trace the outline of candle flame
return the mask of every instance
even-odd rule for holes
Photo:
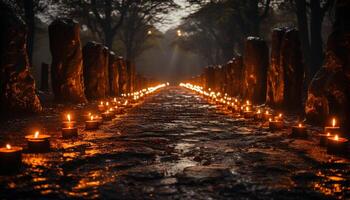
[[[94,116],[92,116],[90,117],[91,121],[94,119]]]
[[[270,117],[269,119],[270,123],[272,120]]]
[[[247,105],[250,105],[250,103],[248,99],[246,102]]]
[[[269,111],[264,112],[267,114],[269,114]]]
[[[330,136],[330,133],[328,131],[327,136]]]
[[[298,127],[300,127],[301,129],[302,125],[301,122],[300,124],[299,122]]]
[[[36,131],[34,135],[34,138],[38,138],[39,136],[39,131]]]
[[[259,108],[257,112],[259,115],[261,112],[261,110]]]
[[[334,117],[332,120],[332,126],[335,127],[336,123],[336,119]]]
[[[102,102],[101,100],[100,105],[103,105],[103,101]]]
[[[249,111],[249,107],[246,107],[246,111]]]
[[[338,135],[335,135],[334,140],[338,141],[339,139]]]
[[[69,122],[71,121],[71,117],[70,114],[67,114],[67,118]]]
[[[115,103],[117,101],[115,97],[114,100]]]
[[[106,106],[110,105],[109,104],[109,102],[106,102]]]
[[[11,149],[11,145],[10,144],[6,144],[6,148],[9,149]]]
[[[282,113],[280,113],[279,115],[280,119],[282,117]]]

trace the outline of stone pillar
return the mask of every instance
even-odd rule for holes
[[[209,88],[214,89],[214,67],[210,66],[206,66],[208,67],[205,67],[204,74],[205,72],[206,82],[205,86],[208,90]]]
[[[242,66],[243,68],[242,62],[242,58],[241,56],[237,56],[235,57],[227,63],[226,82],[227,80],[227,93],[231,96],[237,96],[241,95],[242,77]]]
[[[135,64],[132,62],[127,60],[126,63],[127,68],[128,80],[127,84],[128,92],[134,92],[135,83],[135,79],[136,71]]]
[[[223,86],[222,81],[223,83],[222,76],[222,67],[220,64],[219,66],[215,66],[214,69],[214,88],[211,88],[216,92],[222,92],[220,93],[224,92],[222,90],[222,84]]]
[[[64,18],[62,19],[58,19],[52,22],[49,26],[49,33],[50,49],[52,56],[51,72],[52,88],[55,96],[55,100],[62,102],[70,102],[79,103],[86,102],[84,91],[83,71],[82,54],[81,49],[80,32],[80,28],[79,24],[71,19]]]
[[[108,73],[108,68],[109,52],[108,48],[101,44],[94,42],[88,42],[83,49],[83,58],[84,72],[85,92],[86,96],[90,99],[104,98],[107,96],[108,92],[109,85],[108,80],[109,80]]]
[[[48,91],[49,89],[49,64],[45,63],[42,63],[41,68],[41,85],[40,90],[44,91]]]
[[[284,35],[281,47],[280,64],[283,68],[284,74],[284,79],[283,83],[284,87],[283,96],[283,105],[284,109],[291,110],[300,110],[302,107],[302,96],[304,76],[304,67],[301,48],[298,31],[295,29],[287,29]],[[279,84],[280,82],[275,83]]]
[[[38,112],[42,110],[42,108],[38,97],[35,92],[35,81],[29,70],[29,63],[26,46],[27,30],[23,20],[9,7],[3,3],[0,2],[0,28],[1,26],[0,36],[0,109],[1,113],[11,114],[15,112]]]
[[[266,80],[268,64],[269,63],[268,58],[268,49],[267,45],[265,41],[259,38],[255,37],[248,37],[245,41],[243,63],[244,63],[243,78],[243,85],[242,90],[243,98],[250,100],[255,103],[264,103],[266,98]]]
[[[128,77],[127,73],[127,69],[125,60],[121,57],[119,57],[117,58],[117,62],[119,77],[119,94],[123,94],[128,93],[127,86]]]
[[[327,121],[329,124],[330,117],[335,116],[340,120],[342,128],[345,129],[347,136],[349,136],[350,126],[350,25],[349,20],[350,1],[342,0],[338,0],[335,7],[336,20],[334,24],[333,32],[331,34],[328,39],[324,66],[317,72],[309,86],[307,99],[305,107],[305,112],[309,121],[317,122],[321,124]]]
[[[283,37],[285,33],[285,29],[281,28],[277,28],[272,31],[271,46],[271,50],[270,63],[267,74],[267,86],[266,99],[266,103],[274,107],[278,107],[278,108],[282,106],[284,98],[284,73],[283,66],[281,66],[281,61],[280,57],[281,53],[281,49]]]
[[[110,95],[115,96],[119,96],[119,73],[118,69],[117,60],[116,56],[114,52],[110,51],[109,56],[109,81],[110,91]]]

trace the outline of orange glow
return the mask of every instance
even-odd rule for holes
[[[268,115],[269,113],[269,111],[266,111],[265,114]]]
[[[249,111],[249,107],[246,107],[246,111]]]
[[[103,105],[103,101],[102,102],[101,100],[100,105]]]
[[[109,102],[106,102],[106,106],[110,105],[109,104]]]
[[[332,126],[335,127],[336,123],[336,119],[334,117],[332,120]]]
[[[6,144],[6,148],[9,149],[11,149],[11,145],[10,144]]]
[[[70,123],[71,120],[71,118],[70,114],[67,114],[67,119]]]
[[[39,131],[36,131],[34,135],[34,138],[38,138],[39,136]]]
[[[299,122],[298,127],[300,127],[301,129],[302,125],[301,122],[300,124]]]
[[[90,116],[91,122],[94,118],[94,116]]]
[[[116,102],[117,101],[115,97],[113,101]]]
[[[269,119],[270,123],[272,120],[270,117]]]
[[[280,119],[282,117],[282,113],[280,113],[279,115]]]
[[[327,136],[330,136],[330,133],[328,131]]]
[[[259,108],[257,112],[259,115],[261,112],[261,110]]]
[[[246,102],[247,105],[250,105],[250,103],[248,99]]]
[[[334,140],[338,141],[339,139],[338,135],[335,135]]]

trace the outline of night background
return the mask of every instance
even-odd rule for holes
[[[350,199],[350,133],[350,0],[0,0],[0,199]]]

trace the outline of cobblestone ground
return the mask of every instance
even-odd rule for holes
[[[23,130],[27,130],[25,124],[46,120],[48,129],[52,134],[52,152],[44,154],[24,154],[25,167],[19,174],[11,176],[0,176],[0,199],[64,199],[70,198],[105,199],[321,199],[350,198],[349,184],[350,170],[348,159],[327,155],[324,148],[319,147],[315,136],[317,129],[313,127],[310,139],[305,140],[293,139],[288,136],[290,129],[274,132],[269,131],[264,124],[240,118],[235,118],[221,108],[210,104],[193,92],[177,87],[170,87],[146,98],[144,102],[128,111],[125,115],[120,116],[112,122],[104,124],[100,130],[91,132],[81,130],[79,138],[75,140],[64,140],[60,138],[60,133],[55,125],[59,124],[57,114],[49,114],[30,119],[5,122],[1,124],[4,134],[0,141],[11,139],[18,145],[25,145]],[[287,121],[294,120],[293,116],[288,116]]]

